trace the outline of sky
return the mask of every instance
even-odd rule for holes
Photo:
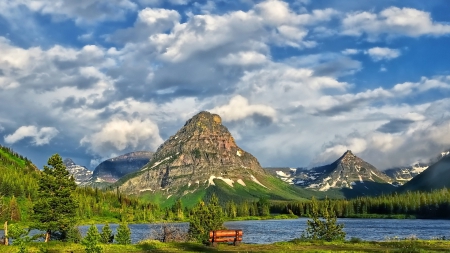
[[[91,169],[103,160],[132,151],[143,150],[154,151],[192,116],[204,110],[219,114],[240,147],[254,155],[263,166],[311,167],[334,161],[348,149],[381,170],[427,160],[450,148],[450,7],[448,0],[423,1],[419,0],[400,1],[392,0],[367,1],[309,0],[284,1],[224,0],[210,1],[174,0],[7,0],[0,3],[0,143],[29,158],[41,169],[52,154],[57,153]]]

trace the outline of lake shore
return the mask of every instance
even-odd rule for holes
[[[450,241],[438,240],[422,240],[406,239],[404,240],[397,240],[380,242],[364,241],[326,242],[320,241],[312,242],[296,240],[288,242],[281,242],[270,244],[247,244],[243,243],[237,246],[222,244],[215,248],[197,243],[162,243],[158,241],[143,241],[134,245],[118,245],[116,244],[102,245],[104,252],[168,252],[301,252],[398,252],[441,252],[450,250]],[[84,252],[84,247],[80,244],[56,242],[51,242],[47,244],[41,243],[31,243],[28,248],[30,252],[38,252],[43,247],[50,252]],[[9,253],[17,252],[18,246],[0,246],[0,252]]]

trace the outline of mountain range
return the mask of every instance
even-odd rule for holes
[[[450,186],[450,152],[446,151],[427,163],[418,163],[414,165],[391,169],[381,172],[372,165],[358,157],[349,150],[331,164],[310,169],[281,167],[263,169],[255,157],[238,146],[230,132],[223,124],[219,115],[206,112],[200,112],[187,121],[179,130],[159,147],[156,152],[140,151],[129,153],[109,159],[101,163],[92,172],[83,166],[77,165],[69,158],[65,159],[64,163],[79,185],[108,187],[129,194],[141,196],[151,200],[164,201],[168,199],[185,198],[195,201],[215,193],[228,200],[257,199],[263,197],[280,200],[299,200],[313,196],[320,197],[326,196],[340,198],[366,195],[377,195],[394,191],[429,190]]]

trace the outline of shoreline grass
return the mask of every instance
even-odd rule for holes
[[[238,246],[234,246],[227,244],[221,244],[216,248],[214,248],[197,243],[185,242],[187,243],[164,243],[152,240],[148,240],[132,245],[120,245],[114,244],[102,245],[104,253],[111,252],[301,252],[399,252],[448,252],[450,249],[450,241],[438,240],[415,240],[381,241],[383,242],[369,241],[352,242],[350,241],[339,242],[307,241],[295,240],[288,242],[279,242],[271,244],[247,244],[243,243]],[[28,252],[40,252],[43,248],[49,252],[84,252],[84,248],[81,244],[65,243],[53,241],[48,243],[30,243],[28,246]],[[0,246],[0,252],[9,253],[17,252],[19,248],[14,246]]]

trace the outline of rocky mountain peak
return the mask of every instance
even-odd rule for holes
[[[68,158],[67,158],[63,160],[63,163],[67,166],[65,167],[70,166],[76,165],[73,161],[72,159]]]
[[[322,191],[326,191],[332,188],[347,188],[351,189],[355,188],[362,189],[368,193],[372,191],[372,188],[380,189],[379,185],[387,185],[391,186],[392,179],[387,176],[372,165],[355,155],[348,149],[341,157],[331,164],[314,168],[308,171],[304,171],[302,175],[299,176],[299,179],[294,181],[296,184],[310,188],[316,189]]]
[[[255,157],[254,157],[237,146],[233,137],[226,127],[222,125],[222,121],[219,115],[204,111],[197,114],[187,121],[181,129],[162,144],[155,153],[151,162],[144,167],[139,174],[122,184],[121,188],[126,191],[131,192],[164,190],[173,191],[182,186],[206,184],[206,188],[209,184],[214,184],[212,180],[219,177],[229,183],[245,179],[256,181],[255,177],[259,174],[266,174]]]
[[[63,160],[64,165],[65,163],[66,168],[69,172],[74,177],[76,184],[80,185],[84,185],[88,183],[90,181],[93,172],[87,169],[86,167],[78,165],[71,159],[67,158]]]

